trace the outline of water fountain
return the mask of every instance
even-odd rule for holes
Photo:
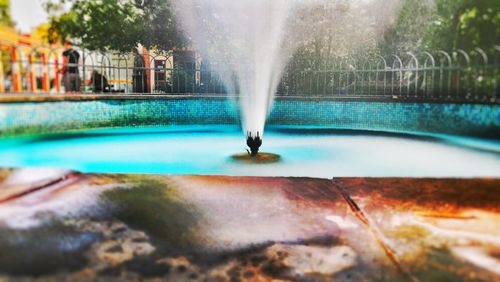
[[[320,0],[312,1],[290,0],[252,0],[232,1],[180,0],[175,2],[179,21],[200,51],[203,57],[211,62],[211,66],[217,71],[227,88],[228,92],[236,94],[240,106],[242,129],[246,133],[247,143],[251,150],[248,155],[256,156],[263,139],[266,119],[272,105],[276,91],[286,65],[296,48],[306,41],[328,34],[338,36],[338,40],[347,39],[352,43],[366,42],[380,34],[379,30],[384,28],[391,21],[397,1],[361,0],[348,2],[337,0]],[[356,23],[351,22],[350,27],[336,30],[335,24],[340,26],[342,19],[357,18]],[[330,13],[329,17],[320,18],[318,11]],[[362,25],[364,29],[358,29],[357,25]]]
[[[240,105],[242,125],[250,151],[235,156],[241,134],[234,118],[237,111],[225,98],[208,95],[93,95],[45,95],[38,93],[0,96],[0,280],[134,281],[146,279],[164,281],[452,281],[500,281],[499,261],[500,239],[500,112],[494,84],[488,92],[481,81],[491,65],[479,47],[471,53],[471,66],[453,58],[460,55],[469,60],[467,52],[440,53],[450,60],[430,65],[415,59],[408,64],[374,64],[367,69],[364,60],[329,69],[329,79],[362,74],[356,83],[369,91],[356,90],[351,97],[336,92],[343,84],[331,84],[323,97],[304,98],[313,91],[293,89],[299,96],[273,100],[273,94],[290,57],[302,42],[327,37],[331,55],[345,59],[350,49],[374,44],[395,11],[392,0],[177,0],[180,18],[202,54],[210,62]],[[434,74],[421,82],[430,91],[422,92],[408,83],[409,73]],[[310,73],[314,80],[327,79],[323,68],[303,70],[293,65],[296,74]],[[259,153],[268,112],[273,105],[266,132],[266,148],[274,154]],[[476,65],[473,54],[484,55],[483,64]],[[466,92],[468,103],[455,98]],[[461,78],[476,78],[463,86]],[[373,100],[368,99],[378,88],[378,96]],[[405,86],[393,91],[394,83]]]
[[[239,101],[241,105],[242,126],[251,144],[252,155],[256,155],[261,142],[256,140],[257,136],[262,140],[267,113],[271,106],[274,92],[276,88],[288,56],[292,53],[293,47],[284,43],[287,23],[293,1],[280,0],[273,1],[177,1],[183,24],[196,43],[199,44],[200,50],[207,58],[218,62],[213,64],[230,92],[239,94]]]

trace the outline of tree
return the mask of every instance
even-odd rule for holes
[[[401,51],[413,51],[420,48],[423,43],[423,39],[428,31],[430,22],[434,13],[434,7],[431,1],[402,0],[398,16],[393,26],[387,29],[380,44],[380,51],[384,54],[389,54]]]
[[[14,26],[14,23],[11,18],[10,11],[10,1],[8,0],[0,0],[0,25],[4,25],[12,27]]]
[[[467,50],[477,47],[487,49],[499,43],[500,37],[500,1],[496,0],[445,0],[425,1],[403,0],[399,16],[394,26],[386,31],[384,39],[379,46],[382,52],[388,53],[400,51],[411,51],[420,49],[439,50],[437,49],[449,50],[461,48]]]
[[[45,2],[45,7],[52,15],[50,20],[52,40],[60,40],[66,38],[78,39],[85,48],[92,49],[128,51],[139,43],[149,48],[168,50],[174,47],[183,45],[183,39],[176,27],[175,20],[175,15],[168,1],[164,0],[54,0]],[[61,4],[71,2],[71,9],[67,12],[60,13]]]
[[[12,20],[10,14],[10,1],[8,0],[0,0],[0,25],[2,25],[10,27],[14,27],[16,25],[15,24]],[[0,46],[0,63],[3,67],[3,71],[8,74],[11,70],[10,57],[9,50],[7,46],[1,46],[1,43]]]
[[[140,27],[140,43],[149,47],[156,47],[161,50],[169,50],[175,47],[181,47],[185,45],[186,41],[182,33],[178,28],[173,7],[171,5],[168,0],[135,0],[135,7],[141,11],[140,21],[138,24]]]
[[[427,34],[425,38],[425,47],[436,49],[454,49],[461,48],[466,50],[475,47],[490,48],[494,45],[500,43],[500,5],[500,1],[496,0],[438,0],[436,3],[436,12],[431,23]]]

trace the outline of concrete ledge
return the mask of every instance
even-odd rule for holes
[[[230,94],[208,93],[155,94],[131,93],[127,94],[121,93],[85,94],[59,94],[37,93],[5,93],[0,95],[0,103],[40,102],[72,101],[127,100],[147,100],[151,99],[160,100],[183,99],[238,99],[238,95]],[[297,100],[320,101],[361,102],[385,102],[408,103],[449,103],[472,104],[495,104],[500,105],[500,100],[494,98],[482,101],[451,97],[439,97],[435,98],[427,97],[409,97],[388,95],[384,96],[376,95],[350,95],[346,96],[332,95],[327,96],[317,95],[295,95],[293,96],[278,96],[274,98],[277,100]]]
[[[208,99],[212,98],[219,99],[227,98],[229,96],[223,95],[209,95],[189,94],[175,95],[153,94],[142,94],[139,93],[135,94],[8,94],[0,95],[0,103],[38,102],[46,102],[69,101],[88,101],[111,100],[137,100],[160,99],[189,99],[202,97]]]
[[[500,179],[337,178],[333,179],[204,176],[83,174],[74,171],[39,169],[0,169],[0,244],[2,252],[0,259],[1,278],[5,280],[28,279],[75,281],[131,281],[142,280],[185,281],[189,278],[202,281],[250,281],[444,281],[498,281],[499,273],[494,264],[482,262],[496,261],[500,242]]]

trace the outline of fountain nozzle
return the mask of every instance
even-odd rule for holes
[[[247,145],[250,149],[250,151],[247,150],[250,156],[255,156],[258,154],[259,148],[262,144],[262,140],[259,135],[259,132],[256,133],[256,136],[252,137],[252,134],[249,130],[247,133]]]

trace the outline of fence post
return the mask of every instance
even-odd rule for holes
[[[487,73],[488,69],[489,60],[487,55],[481,48],[477,47],[473,49],[479,54],[479,55],[482,59],[482,65],[478,62],[476,66],[474,67],[475,71],[473,81],[472,80],[473,88],[473,92],[474,98],[478,100],[480,96],[484,96],[485,97],[489,96],[485,86],[485,77]]]
[[[12,51],[11,49],[12,55],[12,63],[11,61],[12,69],[12,81],[13,91],[17,93],[22,91],[21,84],[20,76],[19,61],[19,55],[16,47],[12,47]]]
[[[494,46],[494,51],[496,52],[493,56],[494,60],[493,64],[493,80],[492,84],[493,90],[493,97],[490,101],[498,101],[500,98],[500,90],[498,86],[499,82],[497,76],[498,78],[498,71],[500,63],[500,48],[499,44]]]
[[[442,56],[440,60],[440,90],[439,88],[440,97],[443,97],[443,84],[446,83],[446,98],[450,99],[451,98],[452,88],[452,59],[450,55],[446,52],[442,50],[439,50],[438,53]],[[443,58],[445,58],[447,63],[446,67],[443,66]],[[446,69],[446,82],[444,72]]]
[[[407,97],[413,96],[412,95],[411,94],[411,77],[414,71],[415,74],[414,83],[414,92],[415,90],[413,97],[418,98],[418,89],[419,72],[418,74],[419,68],[419,64],[418,60],[415,55],[411,52],[407,52],[405,53],[411,57],[411,59],[406,68],[408,72],[407,81],[408,81],[407,88]],[[414,67],[411,66],[412,62],[414,63]]]
[[[142,54],[145,64],[146,72],[145,70],[146,76],[146,86],[147,84],[146,91],[148,93],[152,93],[152,84],[151,71],[151,67],[152,63],[150,57],[150,53],[148,49],[144,48],[143,49],[143,54]],[[154,74],[154,69],[153,72]]]
[[[35,68],[36,70],[36,65],[35,65],[33,60],[34,56],[32,52],[31,52],[28,57],[29,76],[30,91],[33,93],[37,93],[36,77]]]
[[[60,93],[61,88],[60,81],[59,63],[59,58],[56,56],[54,60],[54,88],[55,86],[56,93]]]
[[[423,86],[424,96],[425,97],[429,96],[429,91],[430,93],[431,98],[434,98],[436,93],[435,92],[435,83],[434,85],[435,79],[435,59],[432,55],[432,54],[426,51],[422,52],[422,54],[423,54],[427,57],[424,62],[423,73],[423,78],[421,86],[422,88]],[[428,64],[429,60],[431,64],[430,71],[430,78],[428,74],[429,68]]]
[[[6,92],[5,91],[5,87],[4,82],[5,80],[3,66],[2,60],[0,59],[0,93]],[[0,58],[2,57],[2,51],[0,51]]]
[[[48,93],[50,90],[50,83],[48,73],[48,65],[47,54],[45,50],[44,50],[41,55],[42,65],[42,86],[43,92]]]
[[[455,60],[457,64],[456,70],[457,76],[457,82],[456,86],[457,88],[456,93],[457,97],[463,98],[464,99],[468,99],[471,93],[470,86],[469,74],[468,73],[470,65],[470,58],[468,54],[463,50],[458,48],[455,52]],[[466,64],[465,68],[462,71],[462,67],[460,63],[459,56],[460,55],[463,57]],[[463,84],[465,84],[464,91],[463,95],[461,92],[461,86],[462,88],[461,81],[463,79],[465,80]],[[462,73],[465,73],[465,77],[462,77]],[[462,97],[459,96],[464,96]]]

